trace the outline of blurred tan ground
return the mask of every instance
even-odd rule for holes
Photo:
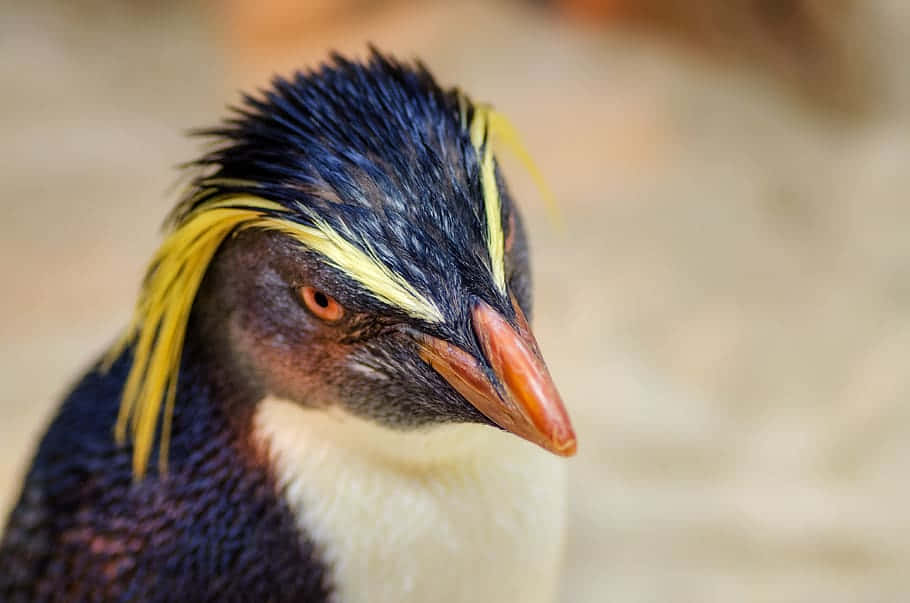
[[[567,224],[564,234],[551,228],[528,180],[512,168],[512,180],[529,216],[535,244],[538,336],[580,432],[580,454],[572,463],[571,530],[563,592],[564,602],[910,601],[910,377],[906,368],[910,346],[910,168],[910,110],[906,69],[910,10],[899,0],[866,3],[850,46],[864,50],[885,76],[871,114],[851,121],[827,118],[755,71],[714,64],[653,39],[570,25],[519,3],[393,4],[339,23],[332,17],[306,37],[246,48],[229,23],[201,10],[151,8],[151,3],[0,6],[0,283],[0,452],[0,510],[12,503],[24,465],[58,398],[127,320],[143,264],[156,246],[158,225],[173,202],[174,166],[197,152],[181,131],[213,122],[238,86],[262,82],[269,72],[312,63],[332,47],[362,54],[367,39],[406,57],[420,55],[442,80],[496,103],[518,125],[562,202]]]

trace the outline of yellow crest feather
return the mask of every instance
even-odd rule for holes
[[[519,159],[532,178],[545,201],[552,216],[559,217],[558,206],[540,171],[521,141],[517,131],[508,119],[488,105],[476,105],[469,129],[470,138],[479,158],[481,179],[487,227],[487,241],[494,281],[500,292],[506,292],[504,256],[504,234],[502,226],[501,201],[495,177],[493,147],[496,143],[504,145]],[[459,95],[459,108],[462,104],[462,95]]]
[[[109,365],[129,343],[135,342],[134,357],[123,391],[115,432],[118,443],[126,440],[128,429],[134,443],[133,472],[137,479],[144,476],[154,442],[157,421],[164,404],[159,465],[161,472],[166,469],[171,417],[176,396],[177,379],[187,323],[196,293],[211,260],[224,238],[237,227],[263,221],[267,212],[282,210],[279,204],[259,199],[243,199],[243,207],[236,207],[238,201],[221,200],[202,205],[183,218],[155,254],[141,292],[131,324],[120,343],[112,349],[107,361]]]
[[[116,441],[123,443],[129,434],[134,444],[133,473],[137,480],[145,475],[155,439],[157,422],[160,416],[162,425],[158,470],[165,473],[180,363],[187,325],[198,288],[215,253],[226,236],[239,229],[262,228],[283,232],[324,257],[335,266],[354,279],[379,300],[429,322],[440,322],[443,318],[437,307],[421,295],[404,279],[392,271],[370,251],[364,252],[322,220],[313,220],[315,226],[305,226],[279,216],[287,210],[277,203],[254,197],[238,196],[206,202],[182,218],[157,251],[152,261],[129,328],[119,343],[111,349],[106,360],[108,367],[130,343],[135,345],[133,361],[123,391],[115,432]]]
[[[558,221],[562,219],[558,204],[542,173],[525,147],[521,138],[514,126],[504,115],[490,108],[488,117],[490,130],[494,140],[494,145],[501,144],[511,152],[522,164],[532,179],[547,207],[552,217]]]
[[[327,258],[331,264],[355,280],[377,299],[391,306],[402,310],[410,316],[430,322],[440,322],[444,319],[438,308],[417,291],[412,285],[381,261],[366,241],[362,242],[366,251],[355,245],[325,222],[317,218],[310,218],[315,226],[307,226],[291,221],[269,220],[268,228],[280,231],[291,236],[307,247]]]
[[[492,143],[488,138],[490,125],[489,120],[491,110],[485,106],[476,107],[473,119],[470,125],[470,133],[471,141],[480,159],[480,178],[482,187],[487,228],[487,242],[494,282],[499,290],[503,295],[506,291],[504,254],[504,232],[502,226],[502,218],[501,201],[495,175]]]

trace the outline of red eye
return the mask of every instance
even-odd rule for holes
[[[328,322],[334,322],[340,319],[344,313],[343,307],[334,299],[323,292],[310,286],[304,286],[299,289],[300,296],[309,311],[319,318]]]

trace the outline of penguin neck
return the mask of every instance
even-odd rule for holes
[[[224,327],[226,315],[209,311],[207,305],[200,310],[195,308],[189,323],[181,361],[180,377],[178,383],[178,401],[187,404],[202,402],[223,416],[232,428],[243,433],[248,433],[258,400],[262,399],[265,394],[263,383],[247,367],[240,364],[230,352],[231,346],[228,340],[228,329]]]
[[[177,397],[173,412],[168,452],[169,468],[177,472],[186,460],[195,458],[203,443],[216,439],[219,446],[231,448],[245,464],[261,466],[266,462],[260,447],[253,439],[251,428],[257,402],[262,396],[255,382],[247,379],[228,364],[224,363],[217,346],[190,328],[182,351],[177,388]],[[151,453],[154,460],[160,453],[160,438]]]

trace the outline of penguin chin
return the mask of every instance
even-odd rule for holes
[[[413,469],[485,460],[519,453],[548,454],[533,445],[496,427],[475,423],[440,423],[411,427],[390,426],[352,414],[338,405],[303,406],[288,399],[270,395],[258,402],[253,428],[256,438],[281,456],[286,456],[287,449],[302,446],[312,449],[332,450],[332,454],[340,453],[406,469]]]

